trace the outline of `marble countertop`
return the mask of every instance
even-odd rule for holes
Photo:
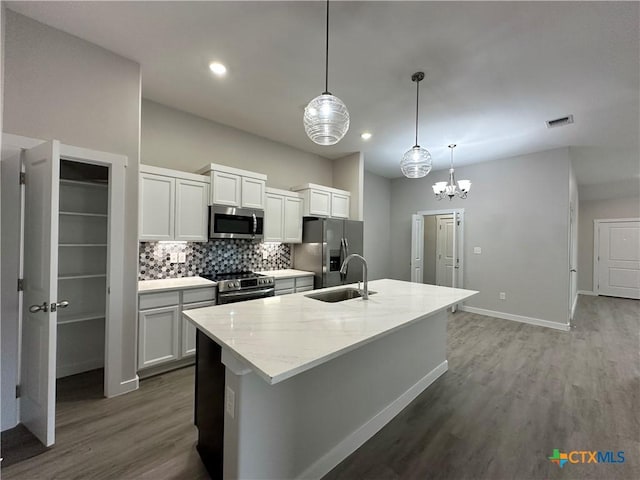
[[[138,281],[138,292],[141,293],[157,292],[161,291],[205,287],[214,287],[218,284],[216,282],[200,277],[197,276],[193,277],[188,277],[152,280],[144,280]]]
[[[255,273],[257,273],[272,276],[276,279],[280,279],[300,277],[308,276],[312,276],[315,274],[312,272],[304,271],[292,269],[280,269],[282,270],[277,270],[259,271]]]
[[[184,311],[183,315],[205,334],[234,356],[270,384],[276,384],[423,318],[473,296],[479,292],[393,280],[384,279],[369,282],[369,289],[376,292],[366,301],[359,298],[336,303],[327,303],[306,297],[310,292],[271,297],[249,301]],[[325,291],[345,288],[341,286],[324,289]]]

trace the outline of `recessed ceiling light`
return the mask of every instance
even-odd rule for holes
[[[225,74],[227,70],[225,66],[222,64],[218,62],[211,62],[209,66],[210,70],[215,74],[219,76],[221,76]]]
[[[372,136],[373,135],[369,132],[363,132],[361,135],[362,140],[369,140]]]

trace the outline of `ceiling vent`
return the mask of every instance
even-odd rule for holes
[[[575,123],[574,122],[574,120],[573,115],[569,115],[562,117],[551,120],[546,121],[547,128],[552,128],[559,127],[571,124]]]

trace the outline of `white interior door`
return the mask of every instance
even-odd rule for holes
[[[42,144],[25,152],[24,161],[26,175],[25,196],[24,253],[24,289],[23,302],[21,395],[20,399],[21,421],[45,446],[54,444],[55,424],[56,331],[56,318],[58,254],[59,156],[60,147],[57,141]]]
[[[598,294],[635,299],[640,299],[640,221],[621,221],[617,222],[599,222],[598,237],[599,244],[597,273],[598,277]]]
[[[424,239],[424,219],[422,215],[412,214],[411,249],[411,282],[423,283],[423,261]]]
[[[437,216],[437,259],[436,284],[441,286],[454,287],[454,280],[455,252],[454,248],[455,224],[453,216]]]

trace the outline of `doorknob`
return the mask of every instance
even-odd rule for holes
[[[51,312],[57,312],[55,311],[59,308],[67,308],[69,305],[69,301],[65,300],[63,300],[63,301],[51,304]]]
[[[40,311],[47,312],[48,310],[48,306],[47,302],[43,302],[43,304],[41,305],[31,305],[29,308],[29,312],[32,313],[36,313]]]
[[[575,273],[578,271],[575,269],[571,269],[570,272]]]

